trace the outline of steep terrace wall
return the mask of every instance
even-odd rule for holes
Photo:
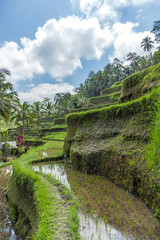
[[[31,169],[31,164],[35,162],[43,162],[51,160],[55,161],[58,160],[63,159],[63,144],[55,141],[55,143],[49,142],[37,148],[31,149],[13,162],[13,172],[7,190],[7,197],[10,209],[10,214],[15,224],[15,229],[19,232],[23,239],[45,240],[80,239],[78,231],[78,218],[77,207],[75,198],[70,191],[55,180],[52,179],[50,175],[48,178],[42,174],[38,174]],[[52,147],[54,150],[54,155],[53,153],[47,157],[40,157],[39,153],[45,152]]]
[[[117,101],[117,100],[119,97],[121,93],[120,91],[118,94],[118,96],[114,94],[115,95],[110,95],[95,97],[89,98],[88,101],[87,107],[95,106],[105,104],[111,105],[118,102]],[[116,98],[117,96],[117,99]]]
[[[123,104],[109,107],[98,110],[94,110],[86,112],[74,113],[67,116],[67,134],[64,147],[66,156],[70,158],[74,168],[81,170],[88,173],[101,175],[111,179],[116,183],[145,200],[154,210],[158,212],[160,208],[160,203],[158,195],[160,191],[160,177],[158,173],[153,173],[148,169],[147,165],[143,159],[144,155],[144,150],[148,143],[149,137],[149,130],[154,121],[155,111],[158,97],[160,94],[160,90],[156,89],[149,94],[142,97],[137,100]]]
[[[158,86],[160,85],[160,63],[157,64],[146,69],[140,72],[138,72],[128,77],[123,81],[122,92],[122,93],[120,97],[120,102],[124,102],[136,99],[144,94],[153,88],[153,87]]]
[[[103,89],[100,93],[100,96],[102,96],[115,93],[118,92],[120,92],[122,89],[122,82],[118,82],[114,83],[111,87],[112,88],[107,88]]]

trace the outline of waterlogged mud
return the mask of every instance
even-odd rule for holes
[[[6,206],[4,202],[4,192],[3,192],[6,186],[8,181],[11,174],[11,166],[6,166],[8,167],[0,168],[0,240],[17,240],[18,238],[15,233],[7,210],[6,211]]]
[[[51,174],[58,180],[76,193],[82,205],[82,207],[79,213],[80,227],[80,233],[83,239],[90,239],[95,240],[110,239],[121,240],[130,239],[147,240],[151,239],[160,240],[160,223],[153,215],[151,211],[143,202],[132,196],[125,191],[121,188],[116,186],[113,182],[98,176],[93,175],[89,175],[73,170],[71,166],[61,164],[45,163],[33,166],[35,171],[41,171],[47,174]]]

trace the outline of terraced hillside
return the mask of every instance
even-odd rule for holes
[[[118,228],[124,231],[125,227],[123,223],[128,224],[129,228],[134,231],[134,235],[137,239],[137,227],[135,230],[133,217],[130,218],[130,213],[135,215],[136,222],[139,221],[150,240],[152,235],[149,223],[145,219],[145,223],[141,223],[141,218],[126,197],[126,202],[128,205],[125,215],[123,211],[119,219],[120,206],[119,201],[120,195],[114,195],[115,203],[112,198],[115,191],[111,192],[102,184],[102,195],[100,201],[95,194],[100,192],[99,185],[106,178],[111,180],[118,185],[142,199],[153,210],[156,217],[160,217],[160,197],[159,146],[160,138],[158,132],[160,125],[160,64],[157,65],[129,77],[123,81],[122,90],[121,95],[117,85],[103,91],[98,99],[89,100],[96,103],[94,107],[100,106],[99,109],[94,109],[87,111],[83,111],[69,114],[66,118],[67,126],[63,119],[44,121],[39,133],[35,127],[30,127],[26,133],[26,139],[29,141],[42,141],[43,145],[36,147],[31,147],[28,152],[13,161],[13,173],[8,186],[6,195],[10,209],[10,214],[15,222],[15,228],[24,239],[44,240],[80,239],[78,207],[77,204],[79,201],[72,192],[65,187],[63,183],[51,176],[51,174],[46,174],[41,171],[37,173],[32,168],[32,164],[42,162],[64,160],[64,152],[72,166],[69,172],[71,176],[70,183],[79,197],[79,199],[83,197],[82,203],[86,215],[87,208],[91,208],[91,213],[95,215],[103,217],[106,229],[108,218],[113,224],[115,219]],[[104,97],[110,101],[109,106],[101,108],[100,101]],[[92,190],[92,195],[86,192],[86,181],[88,181],[90,191],[90,186],[95,186],[96,192]],[[155,236],[157,235],[157,226],[159,226],[159,222],[154,224],[154,220],[151,213],[151,218],[154,226]],[[91,203],[92,198],[94,205],[100,207],[94,210]],[[74,173],[73,168],[85,173],[78,172]],[[105,215],[101,216],[103,214],[101,206],[105,209]],[[116,98],[115,104],[110,100]],[[94,178],[99,181],[96,186]],[[125,236],[128,238],[128,228]],[[108,203],[108,194],[111,198]],[[138,226],[139,233],[142,229]],[[21,131],[19,128],[14,131]],[[113,191],[115,187],[111,187]],[[114,206],[114,210],[110,208]]]
[[[84,112],[71,114],[67,116],[67,133],[64,146],[66,155],[70,158],[73,165],[76,169],[93,174],[99,174],[111,179],[116,183],[133,193],[139,196],[159,214],[160,214],[160,203],[159,199],[160,189],[160,175],[157,166],[153,166],[154,164],[149,164],[152,159],[149,159],[147,150],[150,146],[150,138],[151,134],[150,129],[153,133],[157,129],[156,122],[157,116],[159,116],[160,103],[159,98],[160,94],[160,90],[159,86],[160,82],[160,64],[157,65],[135,74],[129,77],[123,81],[122,92],[120,99],[121,104],[118,104],[97,110],[92,110]],[[128,99],[128,92],[131,94],[133,99],[137,98],[138,99],[124,103]],[[151,170],[151,166],[154,168]]]

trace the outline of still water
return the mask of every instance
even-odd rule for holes
[[[92,175],[88,175],[78,171],[76,171],[70,166],[60,163],[43,163],[41,164],[37,164],[33,166],[34,171],[41,172],[52,175],[59,181],[71,190],[75,192],[79,199],[82,205],[81,209],[79,211],[79,221],[80,225],[79,229],[82,239],[91,240],[130,240],[134,239],[143,240],[149,240],[151,239],[160,240],[160,223],[153,215],[151,211],[143,202],[129,194],[121,188],[117,186],[112,182],[99,176]]]
[[[0,168],[0,240],[16,240],[18,239],[14,231],[9,215],[7,210],[6,207],[4,200],[5,194],[4,195],[4,190],[11,175],[12,170],[12,166],[8,166],[6,167]]]

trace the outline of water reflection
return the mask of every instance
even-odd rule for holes
[[[71,190],[70,185],[67,179],[67,175],[63,165],[59,164],[60,165],[56,164],[44,164],[46,165],[42,164],[43,165],[39,164],[40,165],[33,165],[33,167],[34,171],[46,173],[44,174],[50,174],[54,176],[56,180],[57,180],[66,186]]]
[[[10,176],[11,176],[12,170],[12,166],[6,166],[8,167],[0,168],[0,240],[16,240],[18,239],[13,229],[12,224],[10,220],[10,218],[5,206],[4,199],[4,192],[3,192],[6,186]]]
[[[98,218],[98,221],[97,221],[92,217],[87,214],[86,216],[81,212],[79,212],[80,229],[79,227],[80,233],[82,238],[88,240],[92,239],[93,240],[115,240],[132,240],[136,239],[130,236],[126,237],[126,235],[122,233],[109,224],[105,225],[104,221],[102,218]]]
[[[34,166],[33,167],[35,171],[41,171],[44,173],[52,175],[63,184],[65,184],[68,188],[73,190],[77,195],[82,203],[83,212],[82,209],[79,213],[80,228],[79,228],[82,239],[88,239],[97,240],[101,239],[110,240],[123,240],[127,239],[131,240],[138,239],[156,239],[156,240],[160,239],[160,223],[157,219],[155,220],[152,213],[146,206],[144,203],[130,195],[122,189],[118,187],[112,182],[100,177],[91,175],[87,175],[83,173],[74,170],[70,167],[66,166],[63,164],[50,164],[52,163],[46,164],[47,163]]]

